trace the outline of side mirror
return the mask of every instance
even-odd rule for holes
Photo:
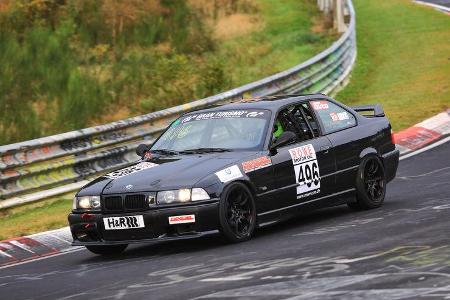
[[[136,149],[136,154],[140,157],[142,158],[144,156],[145,152],[149,151],[150,149],[147,145],[143,144],[140,144]]]
[[[279,136],[271,146],[270,149],[272,151],[279,147],[283,146],[295,141],[297,138],[296,134],[294,132],[290,131],[285,131]]]

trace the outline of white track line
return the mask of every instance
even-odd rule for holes
[[[415,2],[418,4],[420,4],[432,7],[439,10],[444,11],[448,13],[450,13],[450,8],[440,5],[432,3],[416,0]]]

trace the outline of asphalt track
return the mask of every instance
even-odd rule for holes
[[[337,299],[450,299],[450,142],[401,161],[396,179],[389,184],[385,205],[378,210],[353,212],[344,206],[323,210],[263,229],[249,242],[238,244],[225,244],[216,236],[197,240],[181,241],[131,247],[119,258],[103,258],[95,256],[84,250],[0,269],[0,298],[5,299],[188,299],[194,298],[209,299]]]
[[[420,0],[420,1],[429,3],[443,6],[449,8],[450,8],[450,0]]]

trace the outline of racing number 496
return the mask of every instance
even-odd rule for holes
[[[320,176],[319,174],[317,160],[313,160],[313,161],[308,162],[298,165],[298,170],[296,176],[297,174],[297,183],[302,186],[306,184],[306,185],[309,189],[313,183],[315,187],[319,184]]]

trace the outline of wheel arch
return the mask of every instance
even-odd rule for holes
[[[380,160],[383,167],[383,168],[387,167],[385,165],[385,161],[383,157],[375,148],[371,147],[366,147],[368,148],[364,148],[360,153],[359,157],[359,161],[360,165],[363,160],[364,159],[370,156],[375,156]]]
[[[235,180],[226,185],[228,186],[229,184],[236,183],[241,183],[245,185],[249,189],[253,196],[255,201],[255,206],[256,204],[256,197],[257,193],[256,192],[256,188],[252,182],[250,180],[241,178],[236,180]]]
[[[378,152],[375,148],[371,147],[366,147],[368,148],[365,148],[360,152],[359,157],[360,161],[361,161],[368,156],[373,155],[378,156],[380,159],[380,156]]]

